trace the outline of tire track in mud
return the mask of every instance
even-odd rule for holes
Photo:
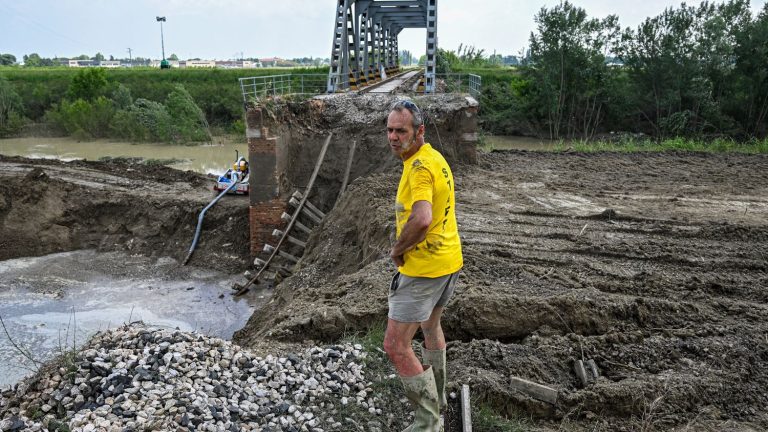
[[[510,415],[533,417],[540,430],[558,430],[565,423],[573,430],[663,430],[682,425],[698,430],[717,429],[727,420],[735,429],[767,429],[768,372],[768,269],[764,256],[768,256],[768,158],[763,156],[680,154],[597,154],[505,152],[481,156],[479,165],[456,168],[457,211],[466,265],[443,322],[449,342],[449,382],[471,384],[474,397]],[[239,336],[244,341],[267,337],[291,340],[332,340],[386,319],[386,286],[392,270],[385,254],[391,233],[391,205],[397,177],[396,173],[358,180],[323,224],[296,275],[277,287],[271,315],[254,318]],[[514,391],[508,383],[511,375],[554,387],[560,394],[557,405],[546,405]],[[572,369],[574,360],[595,359],[602,378],[583,388]],[[729,213],[723,205],[701,206],[704,198],[708,202],[761,204]],[[378,257],[360,261],[361,251],[371,258],[371,245],[382,245]]]
[[[490,172],[481,164],[478,175],[464,177],[463,187],[472,189],[491,183],[495,202],[487,202],[472,194],[464,202],[462,220],[480,221],[464,230],[469,283],[503,272],[514,277],[494,280],[488,290],[469,289],[449,327],[465,342],[455,343],[457,354],[484,338],[501,341],[503,346],[543,347],[524,358],[547,359],[564,367],[560,374],[532,371],[521,365],[512,368],[504,359],[490,368],[503,381],[505,376],[517,375],[567,391],[560,410],[533,409],[529,400],[497,384],[485,383],[488,400],[504,411],[511,405],[548,418],[602,419],[605,430],[615,430],[615,416],[640,417],[657,396],[662,414],[654,425],[663,429],[687,419],[710,421],[707,410],[732,419],[765,425],[765,417],[757,407],[768,401],[768,395],[760,391],[768,378],[759,371],[768,361],[768,341],[764,335],[768,313],[768,264],[766,260],[765,191],[755,199],[757,215],[745,212],[735,219],[722,211],[722,206],[683,208],[683,218],[651,199],[635,200],[633,209],[587,186],[594,177],[580,180],[577,188],[561,179],[575,175],[570,169],[551,182],[553,168],[562,162],[562,155],[553,155],[548,163],[539,155],[518,153],[483,162],[497,168],[501,164],[520,168],[520,176],[512,169]],[[582,354],[597,361],[606,379],[583,390],[567,367]],[[587,197],[582,208],[565,203],[559,208],[540,208],[553,193],[552,189],[573,194],[580,191]],[[628,190],[640,183],[643,189],[675,190],[675,176],[666,176],[668,181],[648,182],[626,177]],[[740,189],[725,181],[720,196],[707,202],[744,202],[732,194]],[[485,375],[473,365],[470,354],[460,353],[458,363],[465,364],[464,377]],[[766,166],[765,157],[744,157],[746,172]],[[481,226],[510,210],[505,223],[484,231]],[[589,213],[598,201],[614,218]],[[542,184],[546,187],[514,190],[515,183]],[[709,172],[705,157],[693,156],[699,167]],[[667,166],[687,157],[672,155]],[[627,210],[650,210],[639,217]],[[702,201],[678,199],[671,202],[679,204]],[[595,166],[579,174],[600,172]],[[529,199],[540,190],[544,199]],[[709,186],[695,193],[714,193]],[[608,154],[601,165],[618,157]],[[517,156],[525,163],[509,163]],[[642,178],[644,173],[632,170],[633,175]],[[538,170],[540,178],[530,177]],[[723,157],[715,156],[714,165]]]

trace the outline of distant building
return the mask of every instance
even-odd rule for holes
[[[121,62],[117,60],[110,61],[106,60],[104,61],[86,60],[70,59],[64,64],[70,67],[80,68],[85,67],[95,67],[114,68],[118,68],[122,66]]]
[[[87,60],[69,59],[67,65],[70,67],[96,67],[98,62],[91,60]]]
[[[280,58],[276,57],[271,57],[273,58],[265,58],[259,59],[260,63],[265,67],[276,67],[278,63],[280,63],[284,62],[284,60]]]
[[[210,60],[187,60],[185,61],[179,61],[178,67],[183,68],[216,68],[216,61]]]
[[[259,60],[255,61],[245,60],[228,60],[224,61],[216,61],[216,67],[220,68],[233,69],[243,69],[258,68],[263,67],[261,62]]]

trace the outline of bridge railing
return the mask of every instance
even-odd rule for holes
[[[327,79],[327,74],[285,74],[281,75],[276,75],[239,78],[244,104],[256,99],[273,96],[294,94],[309,95],[314,95],[326,93]]]
[[[476,98],[480,96],[482,84],[482,80],[480,76],[475,74],[459,73],[450,73],[446,74],[436,74],[436,85],[438,93],[468,93]]]
[[[275,75],[241,78],[239,80],[243,97],[243,102],[247,104],[255,100],[268,97],[290,95],[317,95],[327,93],[328,75],[322,74],[285,74],[281,75]],[[468,93],[474,97],[480,97],[482,82],[480,75],[470,74],[452,73],[450,74],[436,74],[436,92],[441,93]],[[348,81],[339,79],[338,87],[344,89],[348,88]]]

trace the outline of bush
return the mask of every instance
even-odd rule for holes
[[[23,109],[22,99],[15,90],[13,86],[7,79],[0,77],[0,137],[13,135],[17,133],[25,123],[23,116]]]
[[[115,115],[110,125],[110,130],[114,136],[136,142],[146,141],[165,142],[170,142],[172,135],[171,118],[165,106],[159,103],[143,99],[138,99],[130,106],[124,110],[119,110]]]
[[[92,101],[101,96],[103,96],[107,86],[107,80],[105,70],[101,68],[88,68],[78,71],[71,81],[68,90],[68,97],[72,100],[82,99],[86,101]]]
[[[102,96],[91,102],[81,99],[71,102],[67,100],[63,100],[60,105],[53,110],[49,112],[51,119],[59,126],[71,134],[81,138],[93,138],[104,137],[108,135],[110,123],[114,114],[114,109],[112,101]]]
[[[171,131],[173,140],[181,142],[212,141],[208,128],[208,124],[202,111],[195,103],[193,99],[189,93],[181,84],[177,84],[174,89],[168,96],[166,100],[166,108],[171,120]]]
[[[129,88],[119,83],[117,89],[113,92],[112,96],[116,109],[121,110],[128,109],[133,103],[133,99]]]

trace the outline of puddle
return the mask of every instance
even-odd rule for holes
[[[30,258],[24,258],[0,262],[0,315],[14,343],[30,351],[33,359],[46,361],[74,344],[79,345],[95,332],[139,320],[152,325],[202,333],[228,339],[246,323],[252,312],[268,301],[272,292],[262,288],[251,292],[247,299],[234,299],[230,285],[235,282],[242,283],[242,276],[190,267],[181,267],[173,258],[154,259],[120,253],[103,253],[87,250]],[[0,327],[0,388],[16,382],[31,371],[32,364],[10,341],[4,330]]]
[[[225,138],[216,137],[214,145],[175,145],[159,143],[133,143],[104,140],[78,141],[71,138],[13,138],[0,140],[0,153],[9,156],[22,156],[30,158],[49,158],[69,161],[77,159],[98,160],[103,157],[137,157],[163,160],[176,159],[180,162],[168,166],[181,170],[190,170],[205,174],[219,174],[230,166],[235,159],[235,149],[242,155],[247,155],[247,144],[232,142]]]

